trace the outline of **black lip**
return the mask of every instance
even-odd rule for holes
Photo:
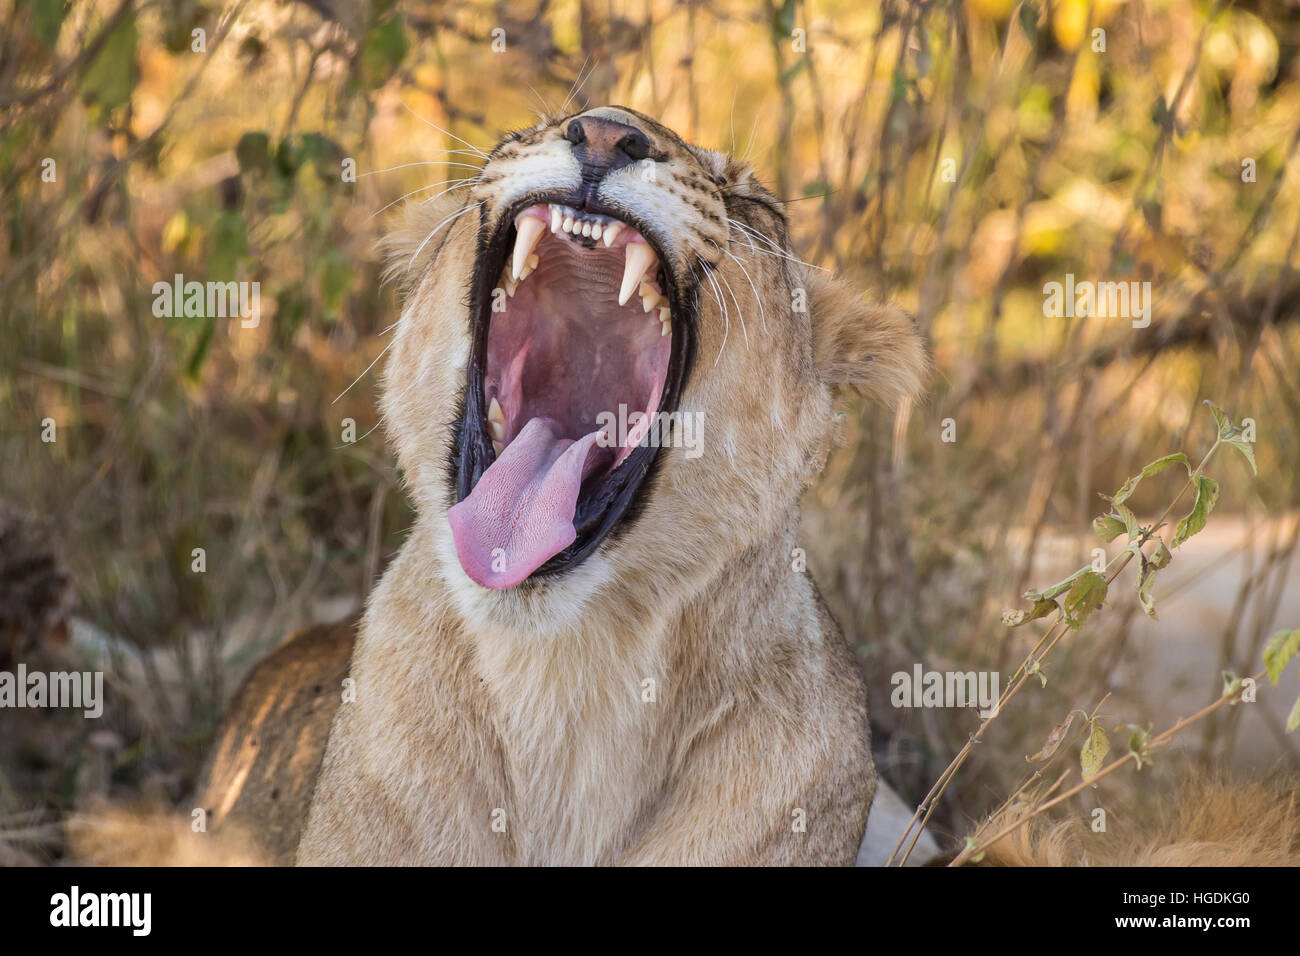
[[[637,229],[657,253],[665,276],[673,322],[668,370],[658,411],[666,413],[676,410],[695,355],[698,294],[692,270],[676,264],[666,253],[662,237],[655,228],[624,209],[614,208],[595,200],[595,191],[585,181],[574,193],[540,192],[523,196],[501,215],[499,225],[489,237],[481,213],[479,246],[475,264],[470,304],[472,335],[463,413],[455,428],[451,463],[456,501],[464,501],[495,458],[488,429],[484,401],[487,344],[492,292],[512,248],[515,234],[514,218],[520,211],[535,204],[558,203],[591,213],[613,217]],[[592,554],[605,538],[638,518],[642,487],[648,492],[657,469],[659,448],[646,443],[635,448],[613,473],[593,489],[585,489],[578,499],[574,522],[577,535],[571,546],[551,557],[518,587],[571,570]]]

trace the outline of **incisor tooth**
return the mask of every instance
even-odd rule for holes
[[[558,231],[561,225],[563,217],[561,209],[557,206],[551,205],[550,210],[551,215],[550,222],[550,230],[553,234]]]
[[[600,239],[602,232],[602,227],[599,223],[593,226],[591,233],[591,237],[594,239]]]
[[[562,226],[563,231],[571,233],[574,222],[572,216],[566,216],[563,221]]]
[[[535,217],[526,216],[517,225],[517,237],[514,249],[511,271],[514,279],[520,278],[524,270],[527,260],[546,228],[545,223]]]
[[[602,233],[602,239],[607,249],[614,242],[622,228],[622,224],[616,222],[612,222],[604,226]]]
[[[589,222],[584,222],[583,226],[582,233],[584,237],[589,237],[592,235],[593,223]]]
[[[620,306],[625,305],[638,287],[643,276],[657,260],[655,254],[648,244],[641,242],[629,242],[625,248],[625,269],[618,301]]]

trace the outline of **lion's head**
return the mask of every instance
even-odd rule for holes
[[[924,351],[910,320],[895,308],[870,306],[836,280],[800,262],[791,251],[782,205],[740,160],[689,145],[658,122],[625,108],[604,107],[550,120],[506,137],[487,157],[472,184],[435,202],[411,204],[407,223],[389,239],[390,265],[409,290],[384,380],[384,415],[423,522],[435,542],[444,574],[462,611],[524,627],[544,610],[552,621],[579,613],[594,600],[647,605],[709,580],[719,567],[792,525],[802,484],[819,470],[826,451],[833,388],[849,384],[886,403],[919,390]]]

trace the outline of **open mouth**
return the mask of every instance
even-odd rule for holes
[[[668,267],[649,230],[610,210],[542,196],[516,209],[480,251],[476,266],[473,334],[465,406],[453,459],[458,501],[447,513],[461,566],[480,585],[498,590],[573,567],[586,558],[621,521],[629,520],[657,456],[655,415],[675,411],[692,348],[693,292]]]

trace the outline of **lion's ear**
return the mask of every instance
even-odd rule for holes
[[[920,394],[929,365],[926,349],[911,317],[893,305],[868,303],[848,282],[811,270],[806,282],[813,334],[813,357],[821,378],[834,387],[853,387],[868,398],[890,407],[904,398],[915,398]]]

